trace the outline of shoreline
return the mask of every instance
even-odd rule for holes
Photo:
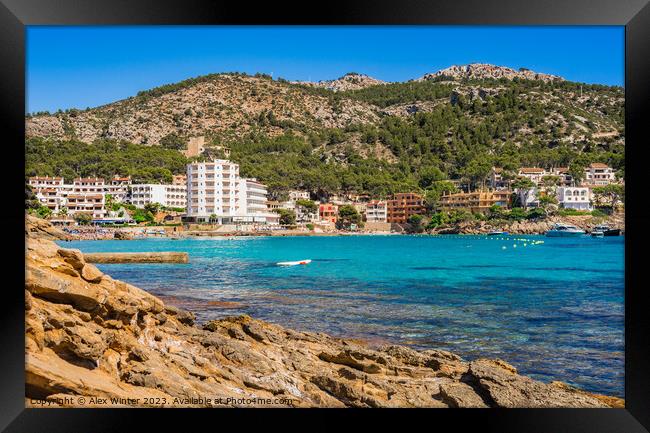
[[[381,236],[404,235],[486,235],[492,231],[504,231],[511,235],[543,235],[556,223],[569,223],[589,232],[597,225],[604,221],[614,227],[620,228],[624,234],[625,228],[624,214],[618,214],[604,219],[590,216],[583,216],[551,217],[541,220],[526,220],[510,222],[473,221],[441,226],[428,231],[424,230],[418,233],[408,233],[403,230],[383,231],[346,231],[340,230],[319,232],[296,229],[283,229],[259,231],[218,231],[220,229],[190,230],[183,226],[163,226],[111,227],[77,226],[71,229],[64,229],[70,239],[83,240],[102,240],[113,239],[124,240],[154,238],[165,238],[174,239],[197,238],[266,237],[321,237],[344,236]]]
[[[559,383],[542,383],[519,374],[513,366],[502,360],[480,358],[468,362],[452,352],[434,349],[420,351],[389,343],[373,350],[358,339],[341,339],[320,333],[300,332],[244,316],[228,317],[198,326],[193,313],[178,308],[139,288],[112,278],[85,261],[80,251],[60,248],[53,241],[63,234],[43,223],[30,224],[28,219],[26,299],[26,385],[28,399],[66,407],[87,407],[80,403],[79,396],[103,398],[131,398],[135,401],[121,406],[210,407],[273,406],[314,407],[624,407],[624,399],[590,393]],[[206,396],[219,396],[227,400],[205,402]],[[96,407],[116,407],[114,403]],[[236,400],[245,397],[247,402]]]

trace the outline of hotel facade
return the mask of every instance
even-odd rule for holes
[[[143,208],[148,204],[157,203],[165,207],[176,208],[186,208],[186,185],[162,184],[134,184],[130,186],[131,192],[129,200],[131,204],[139,208]]]
[[[214,222],[220,224],[245,223],[252,223],[273,224],[278,220],[277,215],[270,213],[267,204],[267,189],[265,185],[254,179],[241,178],[239,174],[239,165],[227,160],[215,160],[208,162],[195,162],[187,165],[187,199],[186,220],[190,222]]]
[[[387,201],[387,222],[402,224],[407,222],[412,215],[421,215],[425,213],[424,200],[421,195],[414,193],[399,193],[394,195],[392,199]]]

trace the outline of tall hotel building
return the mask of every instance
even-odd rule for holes
[[[267,205],[267,187],[254,179],[247,179],[239,177],[239,165],[227,160],[215,160],[208,162],[187,164],[187,215],[186,220],[196,222],[207,222],[211,220],[219,224],[246,223],[268,223],[276,220],[276,215],[269,213]]]

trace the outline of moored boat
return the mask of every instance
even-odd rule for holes
[[[621,229],[613,228],[606,224],[596,225],[592,230],[592,236],[600,237],[601,236],[621,236]]]
[[[498,231],[492,231],[487,234],[487,236],[507,235],[509,234],[508,232],[504,231],[500,231],[496,230]]]
[[[546,232],[546,237],[577,237],[585,235],[585,231],[573,225],[567,224],[554,224],[551,229]]]
[[[292,261],[282,262],[278,262],[277,265],[282,266],[288,266],[305,265],[311,263],[312,260],[310,259],[304,259],[306,260]]]

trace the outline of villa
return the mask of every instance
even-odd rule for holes
[[[566,208],[589,211],[592,210],[591,197],[591,192],[589,188],[585,187],[561,187],[557,189],[557,199],[561,207]]]
[[[495,191],[477,191],[467,193],[463,192],[443,195],[440,199],[439,208],[444,211],[461,210],[466,210],[475,213],[486,213],[492,206],[496,205],[505,208],[509,208],[511,203],[511,198],[512,192],[508,190],[499,190]]]

